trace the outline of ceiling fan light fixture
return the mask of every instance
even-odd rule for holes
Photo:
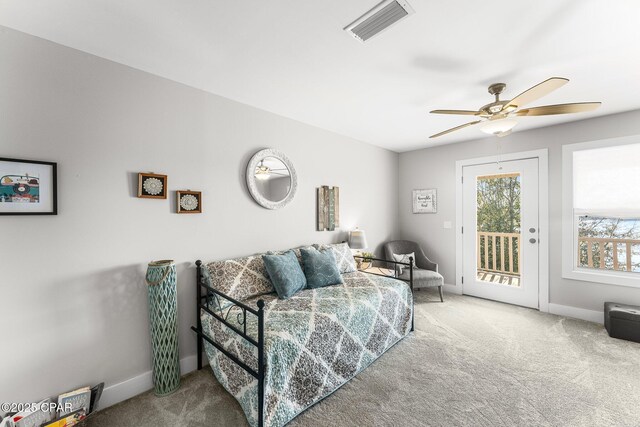
[[[500,136],[504,136],[508,135],[511,131],[518,123],[515,119],[509,118],[503,118],[505,119],[492,120],[488,120],[483,123],[479,126],[481,131],[488,134],[493,135]]]
[[[271,172],[269,168],[265,166],[258,166],[256,169],[255,175],[256,179],[261,180],[267,180],[270,176]]]

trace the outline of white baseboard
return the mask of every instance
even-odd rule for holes
[[[129,379],[122,382],[105,387],[98,405],[98,409],[101,410],[113,405],[145,392],[153,388],[152,371],[149,371]],[[193,356],[188,356],[180,360],[180,365],[181,375],[184,375],[196,369],[197,362],[197,358],[194,354]]]
[[[549,303],[548,306],[548,310],[545,310],[546,307],[540,306],[540,312],[548,312],[552,314],[584,320],[601,324],[604,324],[604,312],[557,304]],[[444,284],[443,289],[445,292],[453,294],[462,295],[462,287],[451,284]]]
[[[444,284],[443,287],[443,289],[445,292],[459,295],[462,295],[462,288],[453,284]]]
[[[604,322],[604,313],[601,311],[590,310],[576,307],[562,305],[551,303],[549,303],[549,313],[558,315],[568,317],[584,320],[601,324],[605,323]]]

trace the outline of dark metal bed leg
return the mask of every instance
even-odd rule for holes
[[[413,268],[414,262],[413,257],[410,257],[409,260],[410,264],[409,271],[410,287],[412,295],[412,308],[411,329],[412,333],[414,330],[414,320],[415,312],[414,301],[414,297],[413,292],[414,294],[413,283]]]
[[[439,291],[439,295],[442,303],[443,301],[444,303],[443,296],[443,287],[441,286],[438,287]]]
[[[259,300],[257,303],[258,309],[258,427],[264,427],[264,406],[265,376],[264,349],[264,308],[265,304],[263,300]]]
[[[200,259],[196,261],[197,271],[197,281],[196,285],[197,289],[196,296],[197,297],[196,306],[197,328],[200,332],[202,329],[200,313],[201,293],[202,292],[201,281],[202,276],[201,267],[202,263]],[[202,367],[203,338],[201,335],[197,335],[197,369],[201,371]]]

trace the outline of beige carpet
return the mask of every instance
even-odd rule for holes
[[[332,395],[294,419],[288,426],[631,426],[640,426],[640,345],[610,338],[601,325],[545,314],[532,310],[474,298],[448,295],[444,303],[435,302],[437,295],[429,290],[416,293],[416,331],[390,350],[372,365]],[[217,383],[209,368],[184,377],[181,389],[169,397],[159,398],[147,393],[98,413],[86,423],[91,427],[140,426],[247,426],[240,405]]]

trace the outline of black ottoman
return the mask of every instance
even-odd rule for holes
[[[605,327],[611,337],[632,341],[640,343],[640,307],[636,306],[622,304],[611,302],[605,302],[604,309],[604,315]]]

